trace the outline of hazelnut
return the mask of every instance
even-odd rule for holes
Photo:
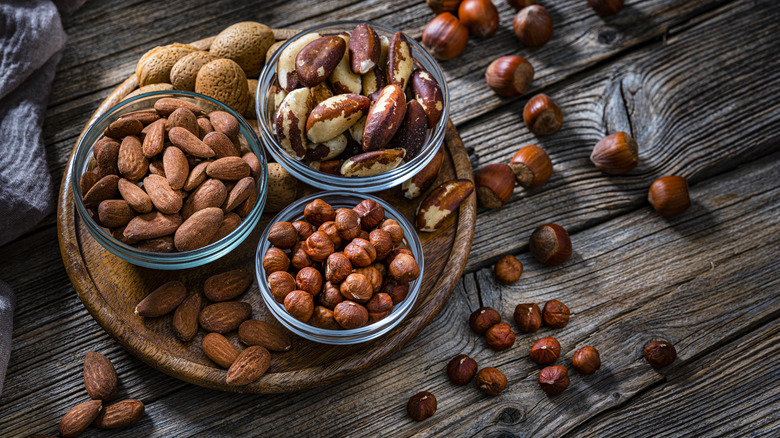
[[[585,346],[575,352],[572,359],[572,364],[576,371],[584,375],[589,375],[595,373],[600,367],[601,363],[598,351],[593,346]]]
[[[476,373],[478,368],[477,362],[465,354],[461,354],[454,357],[447,365],[447,374],[451,382],[459,386],[463,386],[467,384],[472,380]]]
[[[514,313],[514,318],[520,332],[527,333],[532,333],[538,331],[542,322],[541,311],[536,303],[523,303],[516,306]]]
[[[335,221],[328,221],[322,224],[321,224],[318,230],[326,233],[333,243],[334,248],[340,248],[342,245],[342,240],[335,226]]]
[[[344,329],[353,329],[365,326],[368,321],[368,312],[365,307],[352,301],[346,300],[336,305],[333,311],[337,323]]]
[[[676,349],[671,343],[664,341],[655,341],[647,344],[644,349],[644,357],[653,368],[661,368],[669,365],[674,362],[677,356]]]
[[[366,267],[353,269],[352,273],[358,273],[364,275],[369,281],[372,287],[372,292],[376,293],[380,291],[383,283],[383,276],[381,272],[377,269],[376,264]]]
[[[458,18],[461,23],[469,29],[469,34],[478,37],[487,37],[493,35],[498,28],[499,22],[499,17],[498,10],[491,0],[463,0],[460,5],[458,11]]]
[[[398,222],[392,219],[386,219],[380,224],[379,228],[389,233],[391,237],[394,246],[401,245],[404,239],[404,233],[403,229]]]
[[[305,291],[301,290],[295,290],[289,293],[288,293],[284,300],[284,306],[290,315],[303,322],[308,322],[313,313],[314,304],[312,295]]]
[[[552,176],[553,168],[550,158],[542,148],[536,145],[528,145],[518,150],[514,155],[510,162],[510,166],[514,173],[518,184],[527,189],[535,188],[545,183]]]
[[[349,243],[344,249],[344,254],[347,256],[354,266],[359,267],[365,267],[370,265],[376,260],[376,251],[373,245],[367,240],[356,238]]]
[[[488,367],[480,369],[476,376],[475,382],[478,389],[487,394],[493,396],[500,394],[505,388],[507,384],[507,380],[504,374],[494,367]]]
[[[588,0],[588,3],[595,12],[602,17],[606,17],[614,15],[618,13],[622,8],[625,0]]]
[[[296,221],[291,224],[296,230],[298,235],[298,239],[302,241],[307,239],[315,230],[313,226],[309,223],[304,221]]]
[[[283,302],[288,293],[296,289],[296,280],[291,274],[285,271],[275,271],[269,275],[267,280],[268,282],[269,288],[276,301]]]
[[[369,235],[369,242],[374,246],[376,254],[376,259],[379,260],[385,259],[393,249],[393,242],[392,237],[389,232],[379,228],[371,231]]]
[[[498,281],[504,284],[510,284],[518,281],[523,271],[523,265],[514,255],[506,255],[497,261],[494,267],[494,272]]]
[[[519,10],[526,7],[537,3],[537,0],[506,0],[507,3],[516,10]]]
[[[280,248],[292,248],[298,240],[298,235],[297,231],[290,222],[278,222],[273,224],[269,230],[268,237],[269,242],[273,245]]]
[[[370,299],[366,306],[367,310],[369,313],[369,321],[374,322],[378,321],[388,316],[392,313],[393,305],[392,299],[388,294],[382,293],[377,293]]]
[[[296,276],[296,284],[298,290],[303,290],[309,293],[313,296],[317,296],[321,292],[323,283],[322,276],[318,270],[312,267],[305,267],[298,272]]]
[[[489,328],[501,322],[501,316],[495,309],[488,307],[482,307],[471,313],[469,320],[469,325],[474,332],[481,335],[485,333]]]
[[[386,266],[382,263],[381,262],[377,262],[373,264],[370,266],[374,268],[381,274],[379,275],[383,278],[386,276],[387,272]]]
[[[526,46],[534,48],[542,46],[548,42],[552,36],[554,27],[552,19],[546,9],[539,5],[531,5],[520,10],[516,15],[513,21],[513,30],[518,39]]]
[[[549,365],[555,362],[560,355],[561,348],[559,343],[555,338],[549,337],[543,337],[536,341],[531,347],[529,355],[532,361],[540,365]]]
[[[328,234],[323,231],[316,231],[307,239],[302,247],[308,256],[314,261],[318,262],[325,261],[329,255],[335,252],[335,248],[333,242]]]
[[[369,240],[370,238],[370,233],[365,230],[363,230],[361,229],[359,233],[358,238],[364,239],[365,240]]]
[[[564,327],[568,324],[570,316],[570,312],[569,308],[558,300],[550,300],[544,306],[542,314],[542,318],[545,325],[551,328],[559,329]]]
[[[409,290],[409,286],[407,285],[398,284],[396,280],[390,276],[385,277],[385,278],[380,292],[388,294],[392,298],[393,304],[397,304],[403,300],[407,295]]]
[[[386,266],[390,267],[389,266],[394,260],[397,256],[401,254],[405,254],[409,255],[413,257],[413,253],[409,250],[405,248],[400,248],[392,251],[391,252],[384,261]]]
[[[499,322],[491,327],[485,332],[485,336],[488,347],[495,351],[502,351],[511,348],[515,341],[515,335],[508,323],[504,322]]]
[[[416,421],[422,421],[432,416],[436,412],[437,406],[437,401],[434,395],[426,391],[423,391],[411,397],[407,404],[407,412],[410,417]]]
[[[526,104],[523,111],[523,119],[530,132],[538,136],[543,136],[555,134],[561,128],[563,120],[563,115],[560,108],[550,97],[545,94],[538,94],[529,100]]]
[[[273,247],[268,249],[263,259],[263,266],[267,275],[277,271],[287,271],[290,265],[290,260],[283,250]]]
[[[547,224],[535,229],[530,238],[529,247],[531,253],[537,261],[548,266],[554,266],[562,263],[569,259],[572,253],[571,241],[569,235],[564,228],[556,224]]]
[[[304,209],[304,216],[307,222],[318,228],[323,222],[332,221],[335,219],[335,211],[332,206],[323,200],[318,198],[306,205]]]
[[[497,208],[501,207],[507,203],[512,195],[515,183],[515,176],[509,165],[502,163],[493,163],[481,167],[474,176],[478,202],[482,206],[488,208]]]
[[[533,66],[524,58],[517,56],[512,55],[501,57],[491,62],[486,71],[485,79],[490,88],[497,94],[504,97],[511,97],[518,96],[525,93],[529,89],[534,77],[535,72]]]
[[[319,328],[330,330],[338,330],[341,328],[336,321],[334,315],[333,311],[325,307],[321,306],[316,306],[313,311],[313,315],[309,321],[309,324]]]
[[[453,13],[457,11],[461,0],[426,0],[426,3],[435,14],[440,14],[443,12],[449,12]]]
[[[407,284],[419,277],[420,273],[420,268],[413,256],[405,253],[401,253],[394,257],[392,262],[388,265],[388,270],[391,276],[400,284]]]
[[[334,283],[341,283],[352,272],[353,268],[352,264],[343,252],[336,252],[328,256],[325,265],[325,279]]]
[[[373,289],[369,280],[362,274],[352,273],[339,286],[341,294],[348,300],[353,300],[359,303],[367,303],[373,294]]]
[[[569,385],[568,371],[565,366],[558,365],[554,366],[546,367],[539,372],[538,379],[539,384],[542,390],[548,394],[553,395],[563,392]]]
[[[673,216],[681,213],[691,206],[687,182],[685,178],[680,176],[665,176],[654,181],[651,186],[648,193],[648,200],[658,213],[665,217]]]
[[[384,219],[384,207],[373,200],[369,199],[365,199],[352,209],[359,214],[361,227],[364,230],[369,231],[378,226]]]
[[[313,266],[314,263],[308,255],[304,249],[305,241],[303,242],[299,242],[293,247],[292,252],[291,264],[297,271],[306,267]]]
[[[638,146],[636,141],[625,132],[618,132],[605,137],[596,144],[590,157],[591,161],[601,170],[605,173],[610,174],[624,174],[635,168],[638,163]]]
[[[423,44],[438,60],[449,60],[454,58],[461,54],[467,45],[469,34],[468,28],[461,24],[457,18],[447,11],[436,16],[425,28],[422,37]]]
[[[344,298],[341,294],[339,286],[327,281],[324,285],[321,293],[318,299],[320,304],[325,307],[329,309],[333,310],[338,303],[344,301]]]
[[[360,217],[357,212],[352,209],[346,208],[340,208],[336,211],[335,224],[336,229],[340,237],[346,241],[349,241],[358,237],[361,230],[360,221]]]

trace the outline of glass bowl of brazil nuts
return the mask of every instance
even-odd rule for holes
[[[261,216],[266,201],[268,172],[265,154],[251,125],[226,105],[203,95],[184,91],[158,91],[139,95],[121,102],[110,109],[86,129],[77,146],[68,171],[71,175],[75,206],[85,226],[93,238],[111,253],[132,264],[157,269],[181,269],[202,265],[219,258],[233,250],[252,232]]]
[[[348,191],[330,191],[317,193],[296,201],[274,217],[263,233],[256,252],[256,275],[261,295],[268,309],[280,323],[293,332],[309,340],[327,344],[340,345],[361,343],[380,337],[395,327],[409,314],[419,295],[424,272],[424,259],[422,245],[414,228],[400,212],[379,197]]]
[[[362,21],[341,21],[310,28],[293,37],[272,54],[259,77],[256,99],[257,118],[262,141],[271,156],[296,178],[321,189],[342,188],[359,192],[373,192],[400,185],[425,167],[443,144],[448,119],[449,103],[448,88],[442,71],[436,60],[413,39],[394,29],[374,23]]]

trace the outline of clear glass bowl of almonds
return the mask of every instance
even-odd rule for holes
[[[290,39],[272,54],[260,75],[255,103],[259,130],[264,145],[273,158],[296,178],[321,189],[346,189],[359,192],[374,192],[400,185],[425,167],[443,144],[448,119],[449,99],[445,77],[436,60],[413,39],[394,29],[374,23],[362,21],[341,21],[310,28]]]
[[[252,127],[229,107],[209,97],[187,91],[158,91],[139,95],[123,101],[110,109],[88,128],[78,143],[69,171],[73,182],[74,202],[85,227],[94,239],[111,253],[132,264],[157,269],[183,269],[206,264],[230,252],[249,236],[261,217],[267,196],[268,172],[265,154]]]
[[[331,191],[316,193],[296,201],[274,217],[264,231],[257,248],[255,270],[260,291],[267,308],[282,325],[303,338],[325,344],[341,345],[362,343],[380,337],[394,328],[410,313],[420,293],[424,272],[424,258],[422,245],[411,223],[396,209],[380,198],[349,191]]]

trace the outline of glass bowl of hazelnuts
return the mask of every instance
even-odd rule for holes
[[[279,213],[264,230],[256,254],[256,274],[261,295],[268,309],[286,328],[306,339],[327,344],[340,345],[361,343],[380,337],[398,325],[410,312],[419,295],[424,271],[424,259],[422,245],[411,223],[396,209],[380,198],[348,191],[319,192],[298,200]]]

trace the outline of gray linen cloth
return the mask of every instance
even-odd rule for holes
[[[54,203],[51,178],[47,166],[41,131],[52,80],[67,38],[61,23],[61,14],[69,14],[83,4],[84,0],[0,0],[0,246],[4,245],[28,231],[52,212]],[[2,392],[4,377],[10,352],[14,293],[6,283],[0,281],[0,393]]]

